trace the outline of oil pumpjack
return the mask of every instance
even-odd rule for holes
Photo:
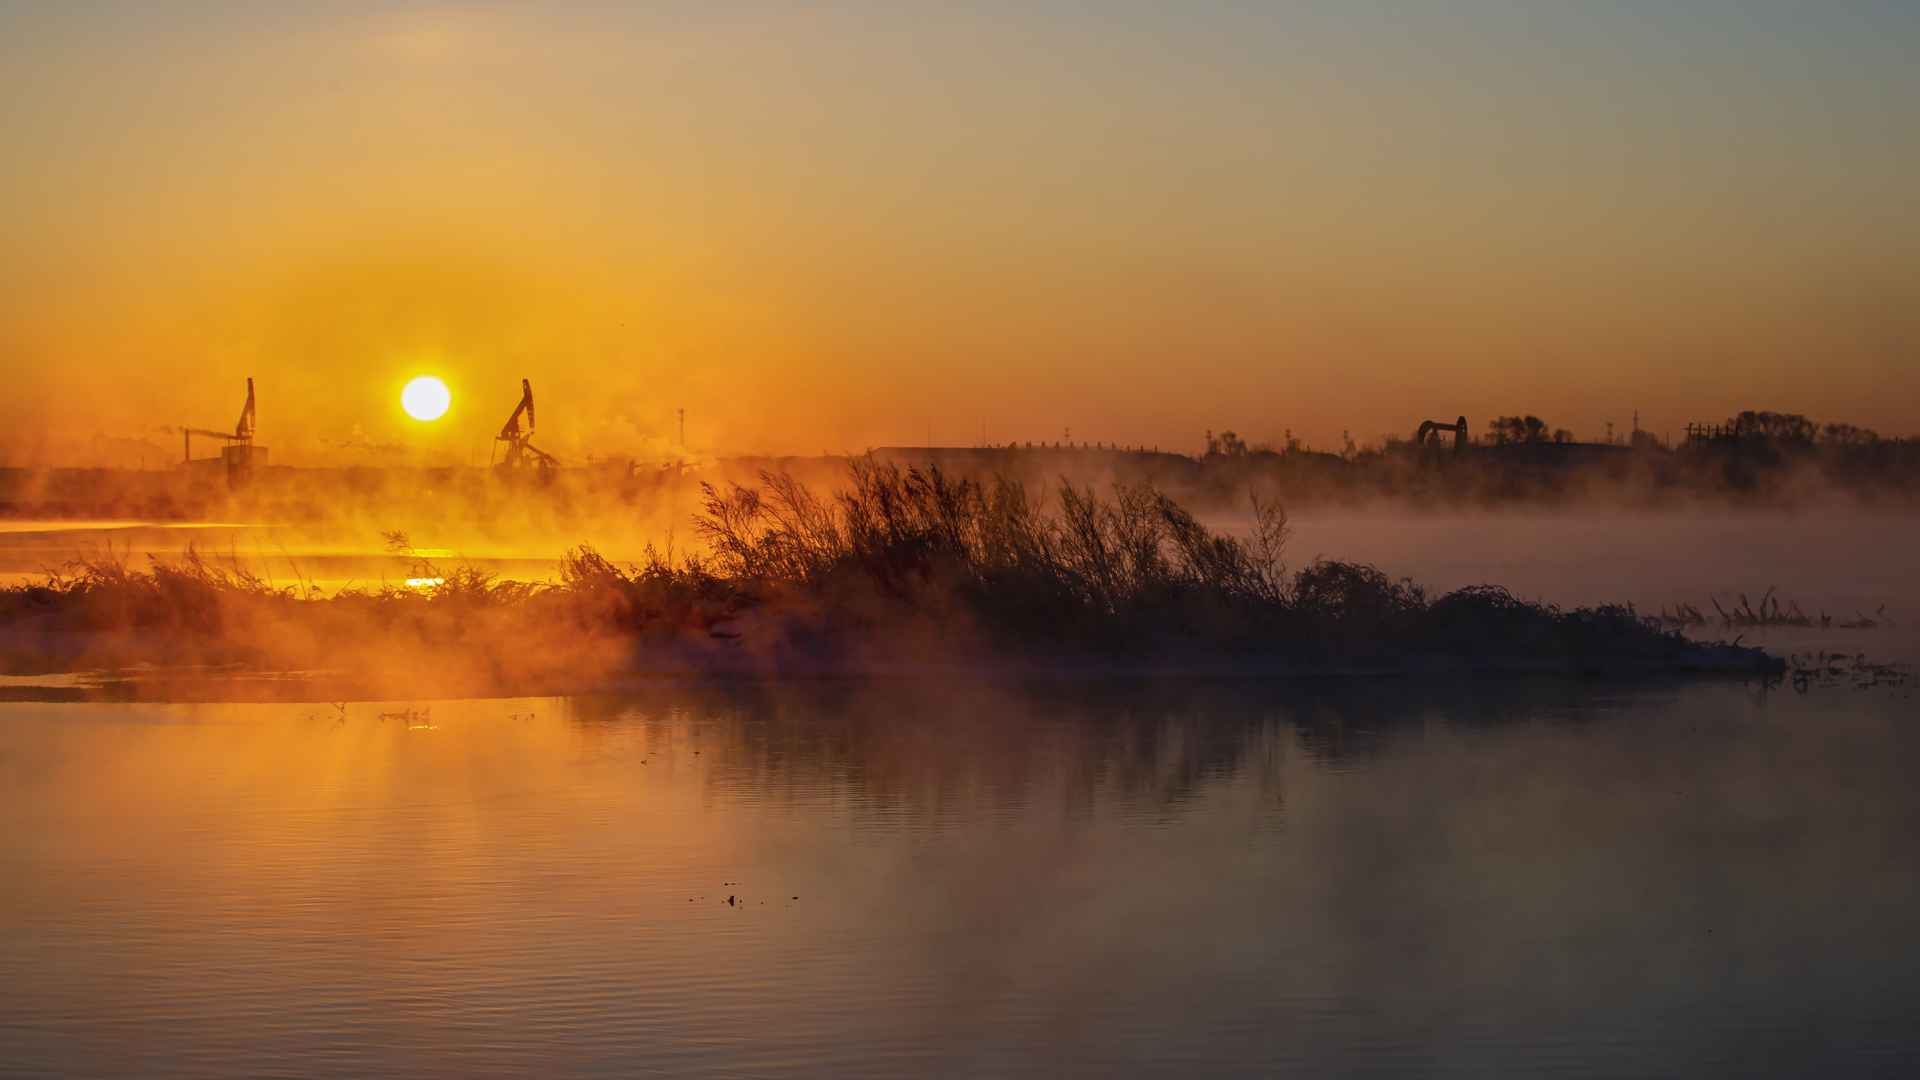
[[[1449,433],[1453,435],[1453,443],[1452,448],[1455,453],[1464,453],[1468,447],[1469,431],[1465,416],[1461,416],[1452,424],[1431,420],[1423,421],[1415,433],[1413,440],[1414,444],[1419,447],[1438,446],[1443,435]]]
[[[253,379],[249,376],[246,380],[246,397],[241,414],[232,432],[186,427],[182,427],[184,464],[189,469],[214,466],[223,468],[230,486],[239,486],[251,478],[255,468],[266,466],[267,448],[255,445],[256,419],[256,402]],[[192,439],[195,435],[225,442],[219,457],[194,460],[191,450]]]
[[[519,474],[535,469],[542,479],[549,479],[558,462],[552,455],[534,446],[531,442],[536,423],[534,399],[529,380],[522,378],[522,398],[495,438],[495,443],[506,443],[505,453],[494,466],[506,474]],[[525,427],[520,426],[523,415],[525,419]]]

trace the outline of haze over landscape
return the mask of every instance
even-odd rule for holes
[[[1918,1076],[1920,551],[1920,5],[1889,0],[1274,0],[1264,3],[56,3],[0,1],[0,820],[0,1075],[107,1078],[773,1076]]]
[[[542,385],[547,448],[563,455],[676,452],[675,408],[690,410],[690,443],[716,453],[819,453],[880,445],[1081,438],[1197,451],[1209,427],[1277,444],[1286,430],[1324,450],[1407,432],[1420,417],[1535,412],[1590,438],[1633,417],[1656,434],[1766,406],[1907,434],[1920,384],[1920,219],[1910,192],[1920,157],[1914,6],[1896,2],[1468,3],[1449,4],[780,5],[0,5],[0,347],[10,386],[0,405],[0,462],[133,465],[171,460],[175,425],[223,423],[241,378],[259,377],[278,464],[480,461],[521,376]],[[439,425],[407,422],[398,387],[424,371],[448,380],[454,407]]]

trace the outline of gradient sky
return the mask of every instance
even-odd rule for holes
[[[0,455],[17,462],[85,454],[97,435],[175,449],[174,425],[230,426],[248,374],[260,380],[262,440],[280,461],[482,459],[525,374],[541,396],[543,445],[564,455],[668,452],[677,405],[699,449],[818,453],[885,444],[1072,437],[1196,449],[1207,427],[1277,442],[1288,429],[1322,447],[1409,431],[1423,418],[1529,411],[1590,436],[1639,412],[1655,432],[1749,407],[1788,409],[1906,434],[1920,428],[1920,4],[1892,2],[1438,0],[1413,2],[838,4],[372,5],[0,3],[0,356],[9,374]],[[455,410],[433,428],[403,418],[398,386],[425,371],[453,385]]]

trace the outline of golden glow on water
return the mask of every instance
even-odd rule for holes
[[[0,704],[0,857],[0,1045],[22,1075],[150,1076],[162,1061],[182,1075],[740,1075],[780,1068],[812,1075],[1124,1072],[1146,1060],[1209,1073],[1397,1071],[1417,1044],[1422,1061],[1471,1060],[1471,1072],[1546,1072],[1570,1060],[1645,1063],[1711,1059],[1735,1072],[1816,1073],[1851,1046],[1910,1055],[1915,931],[1908,904],[1859,902],[1862,879],[1902,898],[1920,886],[1904,846],[1920,808],[1907,768],[1920,746],[1906,703],[1886,694],[1774,698],[1761,708],[1745,686],[1612,689],[1590,702],[1564,687],[1312,688],[1297,705],[1266,689],[895,690],[773,685],[592,698],[230,705]],[[1818,1041],[1765,1038],[1787,1020],[1819,1027]]]

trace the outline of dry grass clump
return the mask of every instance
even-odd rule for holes
[[[763,601],[804,596],[846,618],[881,617],[903,608],[964,614],[1000,633],[1030,633],[1075,639],[1133,639],[1186,632],[1236,613],[1241,619],[1283,602],[1287,585],[1280,557],[1288,526],[1278,505],[1255,502],[1255,527],[1249,539],[1216,536],[1170,499],[1146,486],[1116,485],[1110,498],[1067,481],[1059,485],[1057,509],[1047,510],[1017,480],[953,480],[940,471],[858,461],[845,491],[826,499],[786,475],[763,473],[760,486],[704,487],[704,509],[695,526],[713,550],[712,570],[748,597]]]
[[[1699,648],[1621,606],[1569,611],[1519,600],[1496,586],[1473,587],[1432,599],[1418,586],[1364,565],[1320,560],[1290,575],[1282,559],[1289,523],[1280,505],[1256,500],[1246,536],[1213,533],[1175,502],[1148,486],[1118,484],[1107,494],[1063,481],[1050,508],[1015,480],[953,480],[941,471],[856,462],[847,489],[828,499],[779,474],[762,474],[760,485],[707,486],[698,528],[713,550],[713,569],[747,605],[809,604],[824,629],[884,625],[906,613],[939,612],[948,623],[1007,647],[1105,650],[1154,658],[1253,656],[1301,665],[1395,664],[1425,658],[1472,664],[1681,664]]]
[[[44,583],[0,590],[0,619],[9,622],[34,614],[57,613],[62,627],[160,628],[207,634],[218,634],[238,611],[293,605],[303,598],[303,590],[294,586],[275,586],[236,562],[222,565],[191,548],[177,563],[149,557],[146,570],[133,569],[124,557],[111,554],[73,561],[49,573]]]
[[[1777,587],[1768,587],[1757,607],[1751,603],[1745,593],[1738,594],[1724,607],[1716,597],[1709,597],[1709,602],[1716,612],[1716,617],[1710,617],[1693,604],[1680,601],[1671,610],[1665,608],[1653,619],[1658,625],[1676,628],[1703,627],[1717,623],[1724,629],[1755,629],[1779,627],[1833,629],[1872,629],[1887,623],[1886,607],[1882,604],[1873,616],[1858,611],[1853,618],[1842,617],[1838,619],[1823,611],[1816,616],[1807,614],[1796,601],[1784,605],[1775,594]]]

